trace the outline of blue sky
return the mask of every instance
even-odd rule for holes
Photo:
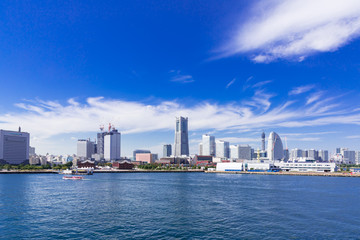
[[[0,87],[0,129],[16,129],[19,125],[31,134],[31,145],[35,146],[38,153],[70,154],[76,152],[76,138],[94,138],[99,126],[111,123],[122,132],[122,155],[131,156],[132,149],[141,148],[150,149],[161,154],[161,144],[173,143],[175,115],[189,116],[191,153],[197,153],[202,133],[210,133],[220,139],[227,139],[233,144],[249,144],[255,148],[260,147],[260,131],[277,131],[284,140],[286,135],[289,148],[312,148],[333,150],[337,147],[347,147],[360,151],[360,96],[359,75],[360,67],[360,2],[352,0],[337,1],[333,0],[211,1],[123,1],[35,1],[1,1],[0,6]]]

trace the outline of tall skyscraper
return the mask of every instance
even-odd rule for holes
[[[261,135],[262,141],[262,146],[261,150],[264,151],[265,151],[265,135],[264,131]]]
[[[121,152],[121,133],[114,129],[112,131],[107,134],[104,138],[104,157],[106,161],[119,160],[120,160]]]
[[[202,154],[205,155],[211,156],[215,156],[216,148],[215,141],[215,137],[213,136],[207,135],[209,134],[206,134],[202,135]]]
[[[14,131],[0,130],[0,164],[12,164],[16,165],[21,164],[29,164],[29,144],[30,134],[26,132],[21,132],[21,130],[19,127],[19,131]]]
[[[307,151],[307,157],[314,160],[318,160],[318,152],[316,150],[312,149],[308,150]]]
[[[94,142],[92,142],[88,139],[79,139],[77,142],[77,156],[84,159],[90,159],[92,154],[94,154]]]
[[[324,162],[328,162],[328,151],[326,150],[319,150],[318,153],[319,160],[323,161]]]
[[[221,140],[216,140],[216,157],[224,158],[228,158],[230,157],[230,153],[229,142]]]
[[[251,160],[252,159],[251,152],[251,147],[248,145],[240,145],[239,148],[239,159],[247,160]]]
[[[97,133],[97,152],[95,152],[99,154],[101,159],[105,158],[104,157],[104,137],[110,132],[101,132]]]
[[[185,118],[180,116],[176,118],[175,135],[175,141],[174,148],[175,148],[174,152],[174,156],[183,156],[181,155],[189,156],[189,151],[188,132],[188,118]]]
[[[272,131],[269,135],[268,144],[268,152],[267,150],[269,160],[271,161],[278,160],[282,160],[284,156],[284,151],[282,142],[280,137],[277,133],[273,132]]]
[[[163,146],[163,157],[170,157],[172,154],[172,148],[171,144],[166,144],[164,145]]]
[[[237,145],[230,145],[230,158],[233,159],[239,159],[239,146]]]

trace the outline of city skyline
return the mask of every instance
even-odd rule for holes
[[[210,0],[205,3],[184,1],[174,3],[102,2],[89,6],[77,1],[71,3],[51,3],[39,1],[35,6],[28,6],[18,2],[6,2],[0,15],[0,19],[7,24],[0,32],[0,51],[2,55],[0,62],[0,82],[4,90],[0,97],[0,129],[15,130],[20,126],[31,135],[30,143],[38,153],[67,154],[76,153],[76,139],[95,139],[100,125],[111,123],[121,132],[122,155],[131,156],[133,150],[139,148],[162,154],[162,145],[174,142],[173,119],[177,116],[189,117],[189,149],[191,154],[197,153],[202,134],[209,134],[234,144],[248,144],[255,149],[262,147],[259,138],[263,128],[268,135],[272,130],[287,139],[288,148],[315,149],[325,149],[332,153],[338,147],[347,147],[354,150],[360,150],[360,114],[359,57],[356,50],[360,46],[358,20],[360,16],[360,3],[348,0],[341,3],[334,1],[270,1],[233,1],[221,2]]]

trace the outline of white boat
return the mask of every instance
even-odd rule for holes
[[[63,179],[66,180],[82,180],[85,178],[81,176],[63,176]]]

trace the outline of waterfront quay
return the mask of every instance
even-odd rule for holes
[[[205,173],[209,173],[228,174],[246,174],[265,175],[282,175],[301,176],[314,176],[333,177],[360,177],[360,173],[339,172],[287,172],[283,171],[277,172],[261,172],[241,171],[205,171]]]
[[[189,173],[193,173],[204,172],[204,170],[199,169],[179,170],[146,170],[142,169],[136,170],[100,170],[96,169],[92,172],[95,173],[182,173],[186,172]],[[8,171],[4,170],[0,170],[0,174],[59,174],[59,171],[55,170],[51,170],[46,169],[42,170],[12,170]]]

